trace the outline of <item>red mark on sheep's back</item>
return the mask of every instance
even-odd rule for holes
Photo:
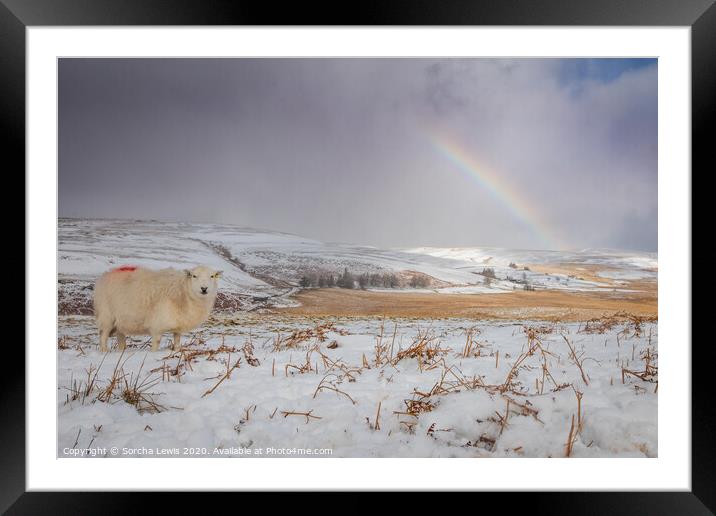
[[[137,266],[121,266],[121,267],[114,269],[114,271],[121,272],[128,272],[135,271],[137,268]]]

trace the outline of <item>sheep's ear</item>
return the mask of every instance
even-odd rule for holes
[[[189,269],[184,269],[185,274],[187,277],[191,277],[192,275],[192,271]]]

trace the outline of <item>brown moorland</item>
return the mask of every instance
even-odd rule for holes
[[[318,317],[383,317],[427,318],[508,319],[527,319],[551,321],[582,321],[624,312],[642,317],[658,318],[657,282],[633,282],[622,286],[622,290],[607,290],[579,292],[554,290],[521,291],[485,294],[445,294],[426,292],[402,292],[350,290],[334,288],[302,290],[293,297],[301,306],[277,309],[273,310],[283,315]]]

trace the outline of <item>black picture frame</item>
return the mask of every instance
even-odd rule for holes
[[[324,2],[287,2],[279,7],[269,2],[218,0],[213,1],[191,0],[0,0],[0,122],[6,177],[25,168],[25,29],[30,26],[137,25],[466,25],[691,26],[692,118],[692,181],[697,169],[703,175],[714,168],[713,143],[709,136],[716,110],[716,7],[713,0],[606,0],[589,2],[581,0],[506,0],[499,2],[467,0],[414,0],[408,1],[366,0],[356,3]],[[508,509],[515,510],[519,504],[531,512],[613,514],[712,514],[716,509],[716,445],[712,395],[706,382],[713,370],[714,347],[710,340],[693,339],[684,346],[692,345],[692,416],[692,488],[691,492],[541,493],[510,494]],[[15,514],[67,513],[116,513],[141,510],[133,493],[25,493],[25,354],[21,347],[7,345],[4,360],[14,364],[0,376],[3,423],[0,427],[2,478],[0,493],[0,510]],[[185,507],[186,498],[173,492],[160,495],[163,511],[173,511]],[[212,504],[223,503],[229,495],[212,494]]]

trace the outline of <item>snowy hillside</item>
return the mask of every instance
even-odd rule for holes
[[[627,285],[627,280],[656,279],[657,258],[651,254],[630,254],[593,251],[575,252],[516,251],[484,248],[451,249],[447,248],[387,249],[323,242],[284,233],[217,224],[179,223],[148,221],[60,219],[58,233],[58,270],[60,313],[90,314],[93,282],[101,273],[123,264],[140,265],[154,268],[169,267],[181,268],[204,264],[224,271],[217,308],[226,311],[293,304],[290,296],[298,289],[302,276],[313,273],[340,275],[347,268],[353,275],[395,273],[401,281],[395,290],[410,289],[408,278],[418,273],[424,277],[428,290],[440,293],[492,293],[528,289],[581,290],[617,290]],[[571,270],[537,270],[541,264],[545,267],[564,262],[572,264]],[[598,273],[581,275],[579,270],[590,271],[595,267],[599,268]]]

